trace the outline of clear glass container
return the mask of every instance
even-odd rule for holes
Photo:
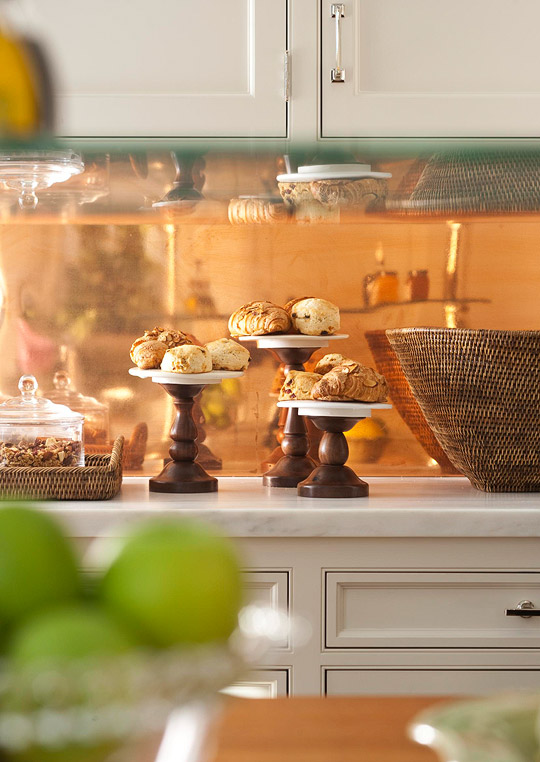
[[[63,405],[59,405],[37,395],[38,384],[34,376],[24,374],[19,381],[20,396],[12,398],[0,405],[0,466],[33,466],[40,467],[77,466],[84,465],[83,435],[83,416]]]
[[[107,405],[101,403],[95,398],[83,395],[71,386],[71,379],[67,371],[61,370],[55,373],[53,381],[53,389],[44,394],[51,401],[57,404],[63,405],[84,416],[83,437],[85,445],[106,445],[109,441],[109,409]]]

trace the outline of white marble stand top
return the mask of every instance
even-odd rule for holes
[[[315,336],[303,334],[266,334],[258,336],[254,335],[235,337],[235,340],[245,343],[256,342],[258,348],[271,349],[302,348],[321,348],[328,347],[331,341],[349,339],[349,334],[340,334]]]
[[[121,494],[110,501],[43,501],[40,506],[64,521],[73,537],[92,537],[102,533],[115,535],[117,527],[143,518],[175,515],[195,517],[214,523],[233,537],[536,537],[540,537],[540,493],[490,494],[475,490],[465,477],[365,477],[370,486],[370,497],[350,499],[312,499],[299,497],[295,489],[273,489],[263,487],[261,477],[220,477],[218,493],[191,495],[149,494],[147,477],[126,477],[124,481]]]
[[[129,374],[144,379],[149,378],[155,383],[164,383],[186,385],[207,385],[220,383],[224,379],[240,377],[244,375],[244,371],[212,371],[201,373],[185,373],[169,372],[156,369],[143,370],[136,367],[129,368]]]
[[[297,408],[299,415],[315,417],[317,416],[328,417],[338,417],[361,418],[371,417],[372,410],[386,410],[391,409],[392,405],[385,403],[367,403],[352,401],[332,401],[310,400],[286,400],[277,402],[277,407],[293,408]]]

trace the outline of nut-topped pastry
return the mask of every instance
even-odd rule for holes
[[[311,393],[313,399],[328,401],[342,401],[349,400],[378,403],[386,401],[388,389],[385,378],[374,370],[354,361],[350,360],[334,367],[327,373],[314,385]]]
[[[279,400],[312,400],[311,393],[313,386],[322,378],[321,374],[302,371],[291,370],[287,375],[279,394]]]
[[[148,342],[160,342],[165,345],[165,350],[177,346],[194,343],[184,332],[158,327],[149,330],[145,330],[142,336],[136,339],[133,343],[130,352],[130,357],[135,364],[142,368],[138,363],[136,359],[136,351],[139,346]],[[146,365],[144,369],[156,368],[160,367],[161,359],[157,365]]]
[[[338,365],[351,360],[340,354],[336,353],[329,353],[322,357],[317,363],[314,369],[314,372],[324,375]]]
[[[297,330],[302,334],[315,336],[336,334],[340,327],[340,317],[339,308],[332,303],[324,299],[310,297],[294,301],[293,299],[290,309],[290,314],[293,326]]]
[[[218,370],[241,371],[246,370],[251,359],[249,351],[243,346],[231,339],[226,338],[222,338],[214,341],[210,342],[205,345],[211,356],[213,369]]]
[[[161,364],[161,369],[164,371],[178,373],[203,373],[212,371],[212,358],[210,353],[207,348],[195,345],[187,344],[174,347],[166,351]]]
[[[253,301],[241,307],[230,316],[228,326],[231,336],[256,335],[254,336],[278,333],[288,333],[291,328],[291,319],[285,310],[272,302],[264,301]]]
[[[155,369],[160,368],[164,356],[167,351],[167,345],[161,341],[153,340],[148,340],[133,346],[131,352],[131,358],[138,368],[145,370],[150,369]]]

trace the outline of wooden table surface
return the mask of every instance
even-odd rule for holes
[[[218,752],[215,762],[435,762],[438,757],[430,750],[407,739],[405,729],[410,720],[421,710],[436,703],[450,700],[432,697],[377,697],[303,698],[246,700],[232,699],[226,708],[218,736]]]

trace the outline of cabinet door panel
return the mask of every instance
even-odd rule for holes
[[[322,0],[322,133],[324,137],[393,136],[537,136],[540,129],[540,57],[536,40],[536,31],[540,25],[540,4],[535,0],[455,0],[451,3],[441,3],[430,0],[344,0],[344,16],[341,20],[344,83],[330,82],[330,69],[335,66],[335,20],[331,18],[331,1]]]
[[[286,571],[253,571],[244,571],[244,582],[248,595],[249,599],[252,603],[268,607],[277,611],[288,612],[289,608],[289,573]],[[287,634],[280,641],[275,643],[273,647],[276,649],[287,649],[289,644]]]
[[[288,669],[270,669],[266,670],[253,670],[246,679],[238,682],[223,690],[222,692],[239,698],[275,698],[288,696],[289,692],[289,673]]]
[[[328,571],[326,575],[326,648],[419,647],[469,648],[540,647],[540,617],[524,618],[506,615],[504,610],[514,608],[523,600],[530,600],[540,606],[540,575],[515,573],[355,572]]]
[[[499,691],[523,689],[536,690],[540,689],[540,670],[487,669],[483,670],[472,669],[454,670],[413,669],[401,670],[396,669],[386,670],[326,669],[325,674],[325,694],[329,696],[348,695],[472,695],[487,694]]]
[[[83,0],[28,0],[51,55],[59,84],[60,134],[67,136],[162,136],[185,137],[226,136],[286,136],[286,105],[284,97],[283,64],[286,45],[286,0],[199,0],[195,4],[173,0],[93,0],[91,7]]]

